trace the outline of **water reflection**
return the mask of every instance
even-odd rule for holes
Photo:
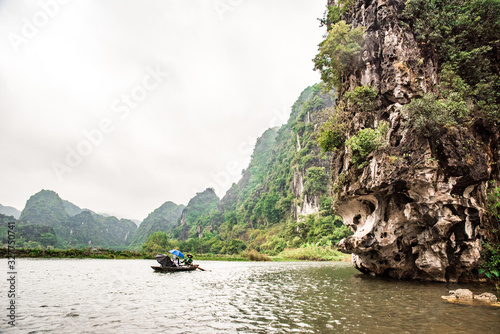
[[[452,289],[466,287],[476,292],[486,292],[488,287],[408,282],[376,279],[360,274],[347,263],[289,263],[199,262],[207,271],[169,273],[155,273],[149,266],[154,264],[154,260],[35,260],[21,259],[19,272],[18,331],[6,330],[16,333],[139,333],[389,333],[499,333],[500,309],[478,306],[473,307],[446,303],[440,297]],[[2,281],[0,287],[4,292],[7,284]],[[6,319],[2,319],[2,328],[6,327]],[[2,298],[2,306],[7,302]]]

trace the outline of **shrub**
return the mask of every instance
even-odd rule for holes
[[[351,92],[346,92],[344,95],[348,102],[347,107],[351,113],[372,111],[376,107],[376,103],[377,91],[373,87],[369,86],[358,86]]]
[[[383,145],[386,133],[388,129],[388,122],[381,122],[377,128],[377,129],[368,128],[360,130],[356,135],[351,137],[347,140],[346,145],[349,146],[352,152],[351,160],[359,169],[364,168],[367,164],[365,160],[368,155],[372,152],[376,150]]]
[[[489,243],[484,243],[483,246],[482,257],[484,261],[478,274],[483,274],[489,279],[496,281],[498,289],[498,282],[500,279],[500,245],[493,245]]]
[[[325,152],[332,151],[343,146],[345,142],[345,129],[343,125],[338,122],[336,117],[334,117],[327,121],[320,126],[317,137],[318,146]]]
[[[311,167],[307,170],[304,185],[304,192],[310,194],[322,194],[327,191],[328,177],[325,171],[325,167]]]
[[[435,53],[442,69],[451,68],[464,83],[471,87],[469,91],[476,104],[476,107],[492,120],[500,121],[500,77],[498,71],[498,32],[500,28],[500,2],[496,0],[459,0],[455,1],[437,0],[432,1],[424,0],[410,0],[406,2],[402,17],[408,24],[420,45],[428,52]]]
[[[244,257],[247,258],[251,261],[271,261],[271,259],[268,255],[259,253],[259,252],[254,249],[250,249],[252,250],[247,250],[240,254]]]
[[[458,92],[450,92],[447,98],[439,99],[435,94],[427,94],[418,99],[414,99],[408,104],[403,107],[403,111],[406,117],[405,126],[414,128],[420,134],[427,137],[431,137],[439,132],[446,126],[454,125],[463,123],[467,119],[468,113],[468,109],[465,101]]]
[[[315,64],[315,69],[321,71],[321,78],[325,84],[327,91],[335,87],[340,88],[343,76],[349,71],[355,68],[358,61],[358,56],[361,52],[364,41],[364,36],[365,28],[361,26],[354,29],[344,21],[340,21],[332,25],[325,40],[319,44],[319,52],[313,60]]]
[[[495,217],[499,222],[500,220],[500,187],[495,187],[489,191],[487,199],[487,212],[490,216]]]
[[[318,261],[343,261],[347,260],[350,256],[328,247],[323,247],[311,244],[307,244],[302,247],[292,249],[288,248],[283,250],[278,256],[284,258],[301,260]]]

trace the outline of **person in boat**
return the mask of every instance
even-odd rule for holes
[[[172,261],[175,266],[178,267],[180,266],[178,257],[174,254],[173,255],[173,261]]]
[[[187,265],[192,265],[193,261],[193,255],[191,254],[187,254],[187,256],[184,260],[184,264]]]

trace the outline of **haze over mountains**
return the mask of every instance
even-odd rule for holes
[[[0,206],[0,214],[2,214],[8,216],[12,216],[17,219],[20,217],[21,213],[20,211],[13,207],[9,206],[3,206],[1,203]]]

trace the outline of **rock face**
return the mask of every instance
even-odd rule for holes
[[[404,8],[405,0],[366,0],[354,1],[352,13],[348,18],[353,27],[363,25],[366,29],[366,39],[361,59],[356,71],[345,78],[341,91],[352,91],[356,86],[369,85],[379,90],[377,110],[354,116],[349,131],[351,135],[366,127],[375,128],[379,122],[386,121],[390,124],[385,147],[372,153],[367,158],[368,165],[360,170],[352,165],[348,148],[334,156],[332,166],[333,181],[341,185],[336,203],[337,211],[356,234],[341,241],[338,249],[351,254],[355,268],[366,273],[403,279],[416,279],[452,282],[476,278],[482,242],[492,229],[485,218],[486,192],[490,180],[500,180],[497,164],[500,159],[499,149],[500,137],[498,128],[479,120],[467,127],[444,127],[437,137],[426,138],[403,126],[402,105],[434,89],[437,82],[437,60],[416,42],[413,34],[398,24],[398,16]],[[338,175],[343,175],[344,180],[339,180]]]
[[[479,305],[486,304],[497,307],[500,307],[497,296],[491,293],[486,292],[478,295],[473,294],[473,292],[468,289],[458,289],[449,291],[449,295],[440,297],[452,303],[457,303],[467,305]]]

